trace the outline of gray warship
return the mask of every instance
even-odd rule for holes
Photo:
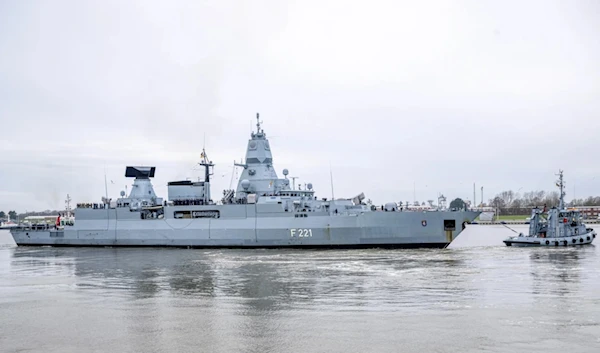
[[[211,196],[211,178],[214,166],[203,149],[199,165],[204,168],[204,180],[185,180],[168,182],[168,199],[164,200],[155,194],[151,180],[157,168],[126,166],[125,176],[134,179],[129,195],[122,191],[121,197],[114,201],[102,196],[102,203],[81,203],[71,212],[70,207],[51,225],[22,224],[9,230],[18,246],[139,246],[201,248],[218,247],[241,248],[297,247],[318,248],[366,248],[370,247],[391,248],[422,247],[443,248],[453,241],[480,212],[475,211],[438,209],[430,211],[408,211],[395,202],[389,202],[380,208],[364,202],[365,197],[363,193],[351,198],[318,199],[310,182],[303,188],[290,183],[288,170],[283,170],[283,178],[279,178],[274,168],[271,147],[257,114],[256,132],[252,131],[247,146],[245,163],[233,163],[243,169],[235,189],[224,190],[220,201],[214,202]]]

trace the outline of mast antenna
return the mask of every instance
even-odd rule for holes
[[[292,190],[296,190],[295,187],[295,180],[299,178],[300,177],[293,177],[291,176],[288,178],[292,179]]]
[[[231,176],[229,187],[229,189],[231,189],[233,184],[234,176],[235,174],[236,176],[237,172],[235,164],[234,163],[232,171]]]
[[[480,206],[482,207],[484,206],[483,195],[483,186],[481,186],[481,202]]]
[[[211,173],[210,168],[212,166],[214,171],[214,164],[209,160],[205,151],[205,150],[204,146],[201,155],[201,162],[197,164],[205,168],[205,176],[204,181],[206,182],[210,182],[210,175],[212,175],[215,173]]]
[[[331,161],[330,164],[330,174],[331,184],[332,200],[334,200],[334,190],[333,181],[332,172]]]
[[[257,111],[256,118],[257,122],[256,127],[257,125],[257,134],[258,134],[262,132],[261,129],[261,121],[259,119],[259,114]]]
[[[71,212],[70,201],[73,199],[71,199],[69,194],[67,194],[67,197],[65,201],[66,206],[67,216],[69,217],[71,216]]]
[[[108,202],[108,197],[107,184],[106,167],[104,169],[105,188],[105,202],[109,203]]]
[[[559,187],[560,191],[560,198],[559,209],[564,209],[564,197],[566,194],[564,190],[565,183],[563,179],[563,171],[561,170],[559,170],[559,174],[556,174],[559,176],[559,180],[558,180],[556,185]]]

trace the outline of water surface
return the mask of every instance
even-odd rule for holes
[[[595,245],[569,248],[525,248],[505,247],[500,240],[513,233],[503,226],[470,226],[449,248],[442,250],[213,250],[16,247],[7,231],[0,231],[0,352],[79,352],[466,352],[600,352],[600,253]]]

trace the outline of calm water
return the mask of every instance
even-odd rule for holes
[[[501,226],[471,226],[446,250],[224,250],[69,248],[17,248],[7,231],[0,231],[0,352],[398,352],[600,352],[600,252],[595,245],[573,248],[506,248],[500,241],[512,232]]]

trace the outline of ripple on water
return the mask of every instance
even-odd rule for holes
[[[593,344],[598,342],[600,315],[600,256],[595,246],[572,248],[515,248],[503,246],[499,229],[486,233],[485,228],[476,228],[481,234],[469,233],[474,245],[462,243],[444,250],[338,250],[324,251],[302,250],[232,250],[37,248],[0,247],[0,287],[1,343],[10,350],[33,349],[48,351],[89,351],[93,345],[121,351],[193,351],[199,347],[212,351],[398,351],[473,351],[482,350],[501,352],[565,349],[581,352],[595,352]],[[58,325],[71,328],[58,335],[52,328]],[[25,337],[22,327],[36,333],[35,337]],[[65,346],[65,337],[71,346]]]

